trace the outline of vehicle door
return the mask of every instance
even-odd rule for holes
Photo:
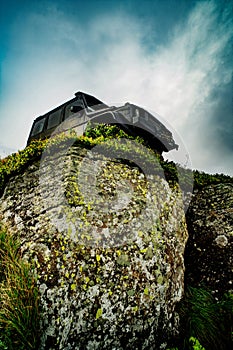
[[[56,133],[58,127],[62,121],[62,108],[59,108],[47,114],[47,118],[46,125],[44,133],[43,138],[48,138],[51,134]]]
[[[70,102],[65,106],[64,111],[64,121],[62,125],[62,129],[65,131],[75,129],[78,135],[82,134],[85,128],[84,126],[87,121],[87,117],[85,111],[85,107],[82,99],[81,98],[77,98],[77,99]]]

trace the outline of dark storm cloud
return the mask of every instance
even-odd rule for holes
[[[215,108],[213,109],[212,116],[213,125],[212,127],[214,135],[219,142],[225,150],[227,152],[233,152],[233,100],[232,102],[233,94],[233,85],[232,81],[227,84],[215,89],[211,95],[211,102],[215,104]]]
[[[233,45],[232,41],[233,35],[233,2],[224,3],[226,2],[219,2],[218,6],[216,9],[216,27],[222,26],[223,30],[222,36],[225,33],[231,33],[226,41],[219,58],[220,64],[214,68],[218,71],[218,76],[225,76],[221,84],[217,84],[212,90],[208,99],[208,103],[214,105],[211,114],[211,127],[214,137],[218,140],[219,146],[223,148],[223,152],[229,153],[233,153],[233,72],[233,63],[232,59],[233,55]]]

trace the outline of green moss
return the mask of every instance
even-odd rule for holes
[[[25,168],[35,160],[40,158],[45,148],[47,155],[57,154],[58,150],[65,150],[67,146],[71,144],[84,148],[91,148],[107,141],[111,141],[108,145],[108,149],[115,149],[121,158],[127,162],[127,154],[129,154],[129,148],[130,143],[120,143],[116,141],[122,138],[135,141],[139,144],[148,147],[146,140],[139,137],[131,137],[116,125],[112,125],[100,124],[96,126],[90,124],[83,136],[77,138],[71,130],[70,135],[61,134],[51,139],[42,141],[43,140],[32,141],[30,145],[24,149],[5,158],[0,160],[0,196],[3,191],[5,185],[11,176],[22,173]],[[193,179],[194,177],[194,189],[200,189],[210,184],[229,183],[233,183],[233,177],[222,174],[209,174],[195,170],[193,173],[190,169],[185,169],[171,161],[165,161],[157,154],[150,150],[145,154],[142,147],[135,151],[137,155],[137,159],[141,159],[142,164],[151,171],[152,168],[154,173],[165,175],[167,181],[172,186],[178,182],[178,174],[177,170],[179,170],[179,183],[182,189],[186,189],[191,190]],[[82,200],[73,182],[72,192],[75,199],[75,203]],[[69,192],[69,187],[66,191]]]
[[[122,254],[118,257],[117,262],[118,264],[122,266],[130,266],[129,256],[126,254]]]

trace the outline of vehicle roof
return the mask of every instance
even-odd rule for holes
[[[91,95],[81,91],[79,91],[74,94],[75,96],[75,97],[69,100],[68,100],[62,104],[52,109],[51,109],[47,112],[42,115],[41,115],[34,119],[34,123],[35,122],[43,118],[49,114],[58,110],[61,108],[62,108],[69,103],[73,102],[71,101],[76,101],[78,97],[84,98],[86,97],[90,98],[94,98],[100,104],[104,104],[104,103],[95,97]]]

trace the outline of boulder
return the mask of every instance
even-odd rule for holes
[[[86,149],[74,147],[69,152],[62,155],[55,152],[45,159],[39,160],[26,168],[24,173],[11,178],[6,187],[0,203],[1,220],[9,225],[10,229],[18,232],[23,258],[34,262],[40,296],[41,322],[42,337],[40,349],[82,350],[87,349],[162,349],[166,347],[167,340],[179,331],[179,319],[174,310],[177,303],[182,298],[184,287],[184,250],[187,239],[187,233],[181,193],[178,188],[170,188],[167,182],[157,174],[147,174],[134,164],[127,164],[117,159],[110,159],[98,153],[94,155]],[[231,238],[222,232],[214,238],[215,245],[223,252],[225,242],[221,237]]]
[[[222,296],[225,292],[232,291],[233,287],[232,275],[233,269],[232,259],[233,255],[233,184],[225,184],[211,185],[206,187],[194,196],[190,204],[187,214],[187,222],[189,237],[185,251],[186,281],[188,285],[198,286],[202,285],[210,289],[217,298]]]

